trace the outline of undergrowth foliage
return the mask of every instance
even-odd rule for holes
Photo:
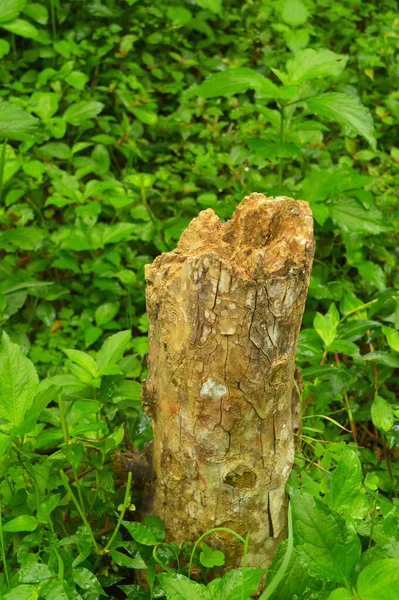
[[[99,599],[242,600],[254,595],[265,572],[267,585],[261,600],[397,600],[399,596],[398,478],[399,418],[398,165],[397,128],[399,116],[397,0],[242,0],[73,0],[0,0],[0,322],[3,333],[0,355],[0,594],[2,600],[95,600]],[[289,482],[290,530],[268,571],[244,565],[249,539],[232,532],[243,544],[244,566],[210,582],[206,570],[224,564],[225,556],[212,548],[212,532],[206,532],[196,545],[165,542],[164,525],[156,515],[139,522],[135,513],[142,494],[134,473],[123,477],[114,466],[118,450],[135,452],[151,439],[151,425],[140,404],[140,382],[146,375],[147,328],[143,269],[158,253],[172,249],[190,220],[203,208],[212,207],[222,219],[229,218],[238,202],[251,191],[306,199],[313,209],[317,249],[297,355],[304,382],[295,463]]]

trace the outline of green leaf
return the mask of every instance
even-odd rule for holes
[[[368,331],[381,326],[381,323],[371,320],[360,319],[351,322],[347,322],[342,324],[338,327],[338,332],[337,339],[348,340],[353,342],[361,338]]]
[[[22,567],[19,571],[18,575],[18,579],[20,583],[38,583],[53,576],[53,574],[47,564],[39,563],[34,563],[32,564],[28,564]]]
[[[119,310],[120,305],[119,302],[106,302],[98,307],[95,312],[96,326],[100,327],[108,323],[115,317]]]
[[[168,6],[167,9],[167,16],[173,23],[174,27],[178,28],[182,27],[188,23],[192,18],[192,13],[184,7],[174,6]]]
[[[20,107],[8,102],[0,102],[0,138],[9,138],[9,139],[22,141],[30,138],[40,130],[40,121],[34,117]]]
[[[46,25],[48,22],[48,11],[46,7],[40,4],[36,3],[28,3],[30,4],[24,8],[24,14],[31,18],[33,20],[42,25]]]
[[[123,524],[129,532],[133,539],[139,543],[148,546],[155,546],[158,542],[158,541],[150,529],[144,525],[138,522],[134,522],[122,521]]]
[[[394,423],[395,418],[392,406],[385,400],[381,396],[376,396],[371,407],[371,413],[372,421],[375,427],[381,431],[386,432],[390,430]]]
[[[103,110],[104,106],[101,102],[91,101],[81,101],[69,106],[64,115],[65,120],[72,125],[77,126],[84,124],[86,121],[95,117]]]
[[[1,26],[8,31],[15,34],[25,38],[36,40],[40,40],[40,33],[38,29],[32,24],[30,22],[23,19],[17,18],[13,20],[6,23],[2,23]]]
[[[158,516],[153,515],[149,515],[144,517],[144,521],[145,525],[149,528],[157,542],[162,542],[165,537],[165,529],[164,525],[162,521]]]
[[[361,600],[397,600],[399,591],[399,559],[385,559],[373,562],[362,570],[358,578],[357,586],[357,590]]]
[[[35,588],[35,586],[31,585],[22,584],[8,591],[2,598],[2,600],[37,600],[39,597],[39,595]]]
[[[399,331],[396,330],[390,327],[383,326],[382,330],[386,338],[388,344],[394,351],[399,352]]]
[[[333,92],[329,92],[310,98],[307,102],[308,108],[315,114],[329,121],[334,121],[352,133],[362,136],[370,145],[374,150],[376,147],[376,142],[372,117],[368,109],[363,105],[354,97],[343,93]]]
[[[399,357],[392,353],[383,351],[374,351],[376,352],[371,352],[363,356],[363,360],[370,361],[370,360],[382,365],[393,368],[399,368]]]
[[[353,597],[351,593],[345,588],[338,588],[332,592],[328,597],[328,600],[353,600]]]
[[[383,215],[375,206],[371,206],[369,209],[365,209],[357,200],[350,198],[346,198],[335,202],[329,205],[330,214],[332,219],[344,232],[366,234],[376,234],[392,230],[391,226],[387,223]]]
[[[33,401],[38,389],[38,377],[34,365],[24,354],[20,346],[12,342],[6,333],[3,331],[3,340],[0,349],[0,417],[10,423],[15,427],[21,424],[25,416],[26,411],[32,406]]]
[[[102,595],[107,596],[106,592],[104,591],[97,578],[93,573],[86,568],[82,567],[72,569],[72,577],[75,583],[80,587],[86,592],[89,590],[98,594]]]
[[[219,551],[214,551],[206,544],[202,541],[201,546],[200,561],[202,565],[208,568],[212,568],[216,566],[220,566],[224,565],[225,560],[225,556],[223,552]]]
[[[228,69],[228,70],[210,75],[204,82],[195,88],[197,95],[207,98],[211,98],[219,96],[229,96],[241,93],[245,93],[248,89],[254,89],[265,98],[269,97],[272,98],[279,96],[279,88],[273,83],[254,70],[246,67]]]
[[[208,596],[208,600],[242,600],[242,593],[243,591],[245,600],[257,592],[260,580],[265,571],[262,569],[246,567],[246,569],[240,568],[229,571],[220,579],[215,579],[207,586]]]
[[[16,532],[27,531],[31,532],[35,530],[39,523],[35,516],[28,515],[21,515],[8,522],[3,525],[3,532]]]
[[[131,339],[131,333],[129,329],[124,331],[121,331],[107,338],[101,348],[98,352],[96,358],[98,367],[101,371],[107,364],[115,364],[121,359]]]
[[[293,509],[295,548],[302,565],[311,577],[324,581],[331,581],[345,584],[349,579],[360,556],[361,550],[360,542],[355,532],[347,527],[345,521],[341,516],[326,505],[312,496],[294,489],[290,493]]]
[[[324,316],[320,313],[316,313],[316,317],[314,319],[314,327],[317,332],[327,346],[331,344],[335,338],[337,332],[337,328],[340,318],[339,313],[334,303],[332,303],[329,308],[328,312]]]
[[[98,369],[96,361],[88,354],[84,352],[78,350],[70,349],[64,349],[65,354],[75,363],[81,367],[86,371],[91,374],[93,378],[97,377],[98,373]]]
[[[2,0],[0,4],[0,24],[2,24],[12,20],[16,18],[21,11],[22,11],[26,4],[26,0]]]
[[[194,0],[197,5],[204,9],[207,9],[216,14],[220,15],[222,11],[222,0]]]
[[[278,76],[286,86],[291,85],[297,85],[310,80],[340,75],[345,68],[348,58],[347,56],[339,55],[329,50],[314,50],[308,48],[295,54],[293,58],[289,59],[286,64],[287,75],[277,71]]]
[[[162,573],[157,576],[168,600],[209,600],[209,596],[204,585],[195,582],[181,574],[173,573]]]
[[[335,352],[344,354],[348,356],[359,356],[359,347],[351,341],[335,339],[332,343],[328,345],[326,349],[330,352]]]
[[[301,0],[285,0],[284,2],[281,16],[283,21],[289,25],[293,27],[297,27],[301,25],[307,21],[309,13],[306,7]]]
[[[142,123],[150,125],[155,125],[157,122],[158,118],[156,113],[145,108],[132,108],[131,111]]]
[[[11,48],[9,43],[5,40],[1,40],[0,38],[0,59],[7,55],[10,51]]]
[[[360,461],[355,451],[348,447],[346,447],[341,456],[336,468],[332,473],[331,482],[330,504],[331,508],[339,512],[349,508],[361,489],[362,477],[362,469]]]
[[[140,554],[138,554],[133,558],[116,550],[111,550],[110,555],[114,562],[119,566],[134,569],[143,569],[147,568],[146,564],[143,560]]]
[[[297,554],[293,551],[287,569],[281,582],[272,596],[270,600],[290,600],[297,595],[299,596],[305,591],[309,581],[309,577],[303,568],[298,558]],[[284,540],[279,546],[277,552],[267,573],[267,586],[271,583],[275,575],[283,562],[287,548],[288,540]]]

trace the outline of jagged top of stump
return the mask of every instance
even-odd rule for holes
[[[307,202],[293,199],[284,196],[268,197],[259,193],[252,193],[240,202],[230,220],[222,223],[212,209],[205,210],[192,220],[183,233],[175,250],[158,256],[152,265],[146,267],[146,277],[151,279],[151,271],[168,267],[179,270],[179,266],[190,256],[215,255],[235,272],[245,278],[254,279],[259,271],[276,275],[285,275],[290,268],[309,267],[313,256],[314,246],[312,213]]]

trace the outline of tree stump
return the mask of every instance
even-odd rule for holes
[[[292,407],[295,350],[306,298],[314,250],[312,214],[307,203],[285,197],[267,198],[263,194],[254,193],[242,200],[229,221],[223,224],[211,209],[200,212],[183,233],[176,250],[160,255],[146,269],[149,334],[148,377],[143,386],[143,403],[153,422],[154,439],[153,454],[154,485],[152,511],[164,520],[169,541],[195,541],[207,530],[214,527],[229,527],[244,536],[251,531],[247,565],[267,568],[279,543],[286,533],[287,513],[285,486],[293,464],[294,450]],[[209,543],[226,553],[226,566],[230,568],[241,566],[243,548],[232,535],[220,532]]]

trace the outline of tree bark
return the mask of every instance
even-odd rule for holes
[[[284,197],[268,198],[254,192],[242,201],[229,221],[223,224],[211,209],[200,212],[183,233],[176,250],[160,255],[146,269],[149,334],[148,377],[143,386],[143,403],[154,424],[153,468],[155,477],[152,511],[164,520],[169,540],[195,542],[207,529],[226,526],[244,536],[251,531],[247,565],[266,568],[286,531],[287,513],[285,486],[293,463],[294,447],[292,408],[295,350],[306,298],[314,249],[312,214],[307,203]],[[228,568],[241,566],[243,549],[233,536],[220,531],[212,540],[211,547],[224,550]]]

